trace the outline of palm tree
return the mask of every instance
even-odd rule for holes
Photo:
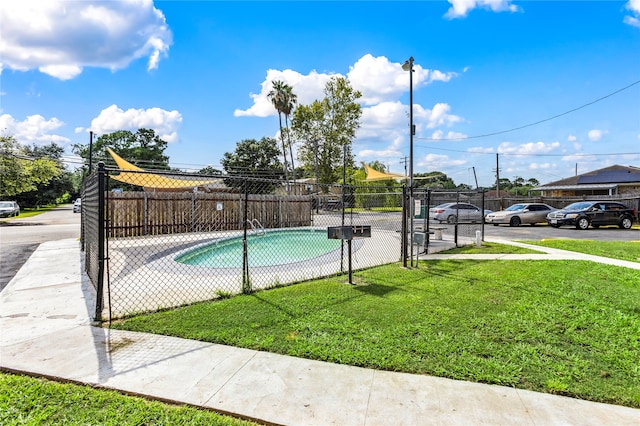
[[[288,172],[287,157],[282,124],[282,115],[286,107],[287,103],[286,87],[289,87],[282,81],[277,80],[272,82],[272,90],[267,94],[267,98],[271,101],[278,113],[280,134],[282,145],[282,149],[284,160],[284,166],[285,178],[288,184],[289,179]]]
[[[286,130],[291,163],[293,177],[293,181],[294,189],[296,186],[296,174],[291,140],[290,135],[289,117],[294,107],[297,102],[297,96],[293,92],[291,86],[284,84],[285,102],[282,111],[285,117],[285,124]]]

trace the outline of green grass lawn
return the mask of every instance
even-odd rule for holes
[[[111,325],[117,328],[170,335],[343,364],[497,384],[576,397],[595,401],[640,407],[640,271],[580,261],[423,261],[419,269],[403,269],[397,263],[354,273],[355,286],[346,284],[346,277],[334,277],[128,319]]]
[[[37,208],[25,208],[20,210],[20,215],[16,217],[8,218],[4,218],[0,219],[0,222],[8,221],[19,218],[25,218],[32,217],[53,209],[58,206],[54,205],[50,205],[45,207]]]
[[[543,252],[527,248],[520,247],[512,245],[489,242],[482,242],[481,247],[476,247],[475,245],[471,245],[455,248],[442,252],[442,254],[539,254]]]
[[[248,426],[257,424],[221,415],[211,411],[184,406],[177,406],[155,401],[151,401],[138,397],[126,396],[113,391],[95,389],[88,386],[60,383],[13,374],[0,373],[0,424],[5,426],[14,425],[149,425],[185,425]]]
[[[542,240],[530,241],[521,241],[524,243],[572,251],[606,257],[635,262],[640,262],[640,241],[605,241],[581,240],[546,239]]]

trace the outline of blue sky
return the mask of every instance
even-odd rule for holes
[[[640,1],[566,1],[468,0],[391,2],[263,1],[61,1],[3,0],[0,4],[0,131],[16,136],[24,144],[58,143],[66,148],[70,167],[78,163],[71,155],[71,144],[88,142],[90,129],[99,135],[121,129],[154,128],[169,144],[170,166],[193,171],[208,165],[220,168],[221,156],[245,138],[277,137],[278,116],[266,97],[274,79],[290,84],[303,105],[322,98],[324,85],[332,75],[344,76],[363,94],[361,127],[353,147],[357,162],[381,161],[393,172],[404,173],[409,150],[409,76],[400,67],[410,56],[414,56],[414,173],[442,171],[458,182],[475,186],[474,169],[480,186],[489,186],[495,182],[496,153],[501,177],[537,178],[542,184],[613,164],[640,166]]]

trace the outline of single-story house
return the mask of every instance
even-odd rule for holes
[[[552,197],[604,195],[608,196],[621,195],[640,195],[640,167],[615,165],[549,183],[532,189],[531,192],[537,191],[541,192],[541,196]]]

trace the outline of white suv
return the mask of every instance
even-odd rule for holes
[[[20,208],[16,201],[0,201],[0,217],[12,217],[20,215]]]

